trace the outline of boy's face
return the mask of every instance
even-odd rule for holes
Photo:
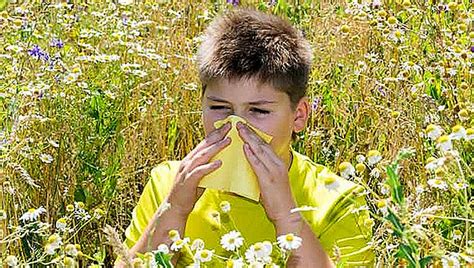
[[[208,84],[202,98],[203,123],[206,136],[214,129],[214,122],[225,118],[230,115],[236,115],[242,118],[255,127],[274,137],[270,144],[276,154],[285,160],[289,159],[289,148],[291,144],[292,131],[298,132],[304,129],[308,117],[309,107],[308,101],[305,97],[297,104],[296,109],[292,109],[289,96],[285,93],[277,90],[268,84],[261,84],[255,79],[244,79],[232,81],[225,79],[221,79]]]

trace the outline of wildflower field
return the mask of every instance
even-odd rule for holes
[[[298,135],[292,147],[341,175],[364,186],[368,205],[354,211],[369,210],[372,217],[363,223],[372,226],[373,238],[371,242],[379,267],[474,267],[473,166],[474,149],[474,92],[472,88],[474,68],[474,5],[470,0],[302,1],[213,1],[130,1],[64,4],[49,4],[32,1],[0,2],[0,267],[59,265],[67,267],[111,266],[120,252],[125,228],[129,225],[132,211],[154,166],[164,160],[181,159],[203,138],[200,109],[200,88],[194,56],[204,28],[220,12],[240,6],[249,6],[285,17],[302,30],[312,45],[314,58],[308,92],[313,107],[307,129]],[[202,266],[242,267],[245,258],[230,263],[205,250],[195,241],[189,241],[199,253]],[[168,248],[164,248],[132,261],[135,266],[166,263]],[[338,251],[336,247],[330,254],[337,263]],[[241,239],[236,233],[228,233],[227,238]]]

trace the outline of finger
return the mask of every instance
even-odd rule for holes
[[[253,130],[246,126],[242,124],[239,131],[242,133],[240,135],[244,141],[249,144],[251,149],[259,160],[263,162],[269,170],[272,170],[271,166],[280,165],[281,161],[275,153],[268,143],[264,142]]]
[[[201,165],[195,168],[189,173],[188,174],[185,179],[185,183],[189,183],[196,186],[198,185],[200,180],[205,176],[209,174],[219,168],[222,164],[221,160],[217,160],[203,165]]]
[[[270,173],[269,172],[269,171],[262,161],[257,157],[248,144],[244,144],[244,152],[247,158],[259,181],[265,176]]]
[[[222,140],[227,134],[231,128],[231,126],[230,122],[228,122],[219,128],[214,130],[202,141],[196,146],[194,150],[193,150],[187,155],[191,158],[198,152],[203,149],[217,142]]]
[[[203,149],[197,152],[194,155],[189,161],[188,165],[187,170],[192,170],[196,167],[203,164],[207,163],[215,156],[232,142],[230,137],[227,137],[222,140],[215,143],[210,146]]]

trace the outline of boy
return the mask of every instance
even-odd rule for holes
[[[203,87],[202,98],[203,123],[206,136],[182,161],[168,161],[155,167],[133,214],[132,224],[127,228],[125,244],[130,248],[130,255],[155,250],[161,242],[170,245],[169,230],[177,230],[182,237],[199,238],[204,240],[206,249],[213,249],[218,255],[226,253],[219,244],[220,237],[224,232],[220,222],[215,219],[222,200],[232,205],[229,214],[248,245],[266,240],[273,241],[282,234],[294,233],[302,238],[302,246],[292,251],[287,265],[291,267],[330,267],[334,265],[329,256],[348,265],[368,266],[373,264],[373,253],[367,244],[370,240],[370,227],[364,227],[364,220],[368,219],[367,211],[352,213],[365,203],[360,187],[335,175],[322,166],[315,164],[308,158],[291,149],[292,134],[304,130],[310,111],[308,101],[305,95],[312,59],[310,46],[303,36],[285,20],[253,10],[236,9],[215,19],[207,29],[197,56],[200,78]],[[244,144],[242,149],[257,178],[260,191],[260,203],[225,192],[209,189],[204,190],[198,186],[201,179],[219,168],[223,163],[210,160],[232,142],[226,135],[232,127],[229,123],[216,130],[213,123],[232,115],[245,119],[247,123],[273,137],[268,145],[247,124],[237,123],[238,133]],[[188,256],[181,255],[172,260],[180,267],[191,264]],[[302,206],[317,207],[314,211],[290,213],[291,209]],[[170,204],[169,209],[157,211],[161,204]]]

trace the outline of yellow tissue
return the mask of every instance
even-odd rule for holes
[[[243,122],[257,133],[265,142],[269,143],[273,138],[247,123],[244,119],[234,115],[231,115],[225,119],[215,122],[214,125],[217,129],[228,122],[231,122],[232,126],[227,135],[227,136],[231,138],[231,144],[218,153],[211,161],[220,160],[222,161],[222,165],[216,170],[203,178],[199,185],[200,187],[214,189],[231,192],[256,201],[259,201],[260,192],[257,178],[250,164],[247,159],[243,150],[244,141],[240,138],[236,126],[237,122]]]

